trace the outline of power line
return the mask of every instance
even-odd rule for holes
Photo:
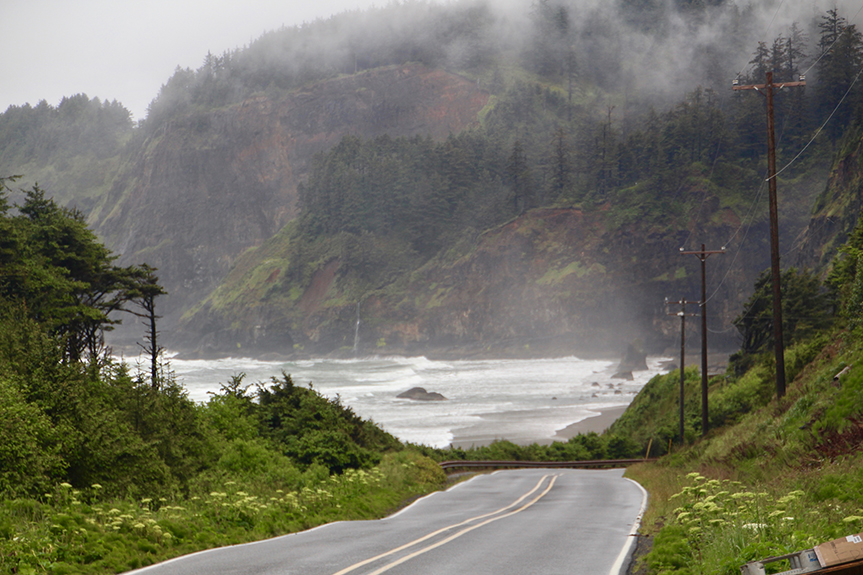
[[[851,85],[845,93],[840,101],[825,121],[818,129],[810,140],[793,159],[788,162],[784,167],[777,171],[775,177],[786,170],[799,159],[806,150],[814,141],[838,110],[863,72],[863,67],[860,68]],[[746,233],[733,258],[727,270],[725,275],[715,290],[708,299],[709,302],[716,296],[734,265],[751,228],[752,221],[751,219]],[[750,211],[726,243],[727,247],[743,227],[746,220],[750,215],[760,199],[764,183],[769,181],[771,177],[763,178],[757,194],[750,207]],[[781,255],[785,256],[794,251],[800,249],[799,244],[793,245]],[[805,230],[804,228],[793,242],[796,243]],[[780,142],[783,136],[780,135]]]
[[[684,406],[685,376],[685,321],[687,316],[693,316],[696,314],[686,314],[686,303],[700,303],[693,301],[687,301],[685,298],[678,301],[670,301],[666,298],[665,302],[666,306],[674,304],[682,306],[680,312],[666,314],[681,317],[681,326],[680,347],[681,351],[680,362],[679,410],[679,432],[681,446],[685,441],[684,427]],[[707,397],[703,396],[702,412],[703,421],[707,421]]]
[[[722,138],[718,138],[717,147],[711,169],[707,177],[707,184],[709,184],[712,178],[716,166],[718,162],[719,154],[722,142]],[[698,207],[696,218],[701,212],[707,196],[709,189],[707,185],[705,185],[701,200]],[[686,246],[694,233],[695,225],[690,227],[689,234],[682,244]],[[678,191],[683,188],[685,181],[681,185]],[[696,223],[698,222],[697,218]]]
[[[783,5],[785,0],[782,0],[779,4],[764,33],[765,37],[767,36],[779,12]],[[742,74],[743,70],[745,69],[748,64],[747,62],[739,71],[736,76],[738,79]]]
[[[804,76],[816,66],[824,56],[828,54],[839,40],[848,28],[848,26],[844,26],[839,32],[834,40],[829,47],[822,51],[821,55],[803,72]],[[854,15],[849,21],[854,21],[863,9],[863,3],[861,3],[861,6]]]
[[[759,203],[765,182],[770,182],[796,162],[814,141],[838,110],[858,80],[863,71],[863,67],[861,67],[848,89],[828,117],[815,133],[809,141],[792,160],[771,176],[762,180],[755,198],[751,204],[749,211],[725,245],[729,245],[745,225],[746,231],[722,279],[710,297],[706,299],[705,303],[713,299],[718,293],[732,270],[746,240],[754,219],[754,208]],[[846,25],[840,32],[834,41],[821,55],[817,60],[810,65],[802,75],[803,78],[825,55],[831,51],[848,27]],[[784,255],[801,248],[797,241],[805,231],[805,229],[798,234],[788,251],[782,254]],[[785,0],[782,0],[768,26],[769,30]],[[851,19],[853,21],[863,9],[863,3]],[[725,333],[734,328],[730,328],[725,330],[712,333]],[[736,76],[741,77],[743,69]],[[784,127],[780,139],[780,142],[784,134]],[[687,241],[692,234],[691,230]],[[747,218],[750,222],[746,224]],[[822,227],[827,224],[822,223]]]
[[[824,122],[818,129],[810,140],[792,160],[781,169],[777,171],[773,178],[774,178],[784,171],[799,159],[799,158],[814,141],[836,113],[856,83],[863,71],[863,67],[857,72],[853,81],[839,102]]]
[[[746,218],[750,218],[749,224],[746,227],[746,231],[722,279],[719,283],[715,290],[706,301],[709,302],[717,295],[732,269],[734,269],[734,265],[745,243],[754,220],[754,209],[760,200],[764,187],[764,180],[762,180],[754,200],[750,206],[750,210],[746,217],[741,222],[741,224],[726,244],[727,247],[743,226]]]

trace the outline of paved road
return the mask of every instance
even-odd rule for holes
[[[531,469],[504,471],[476,477],[449,490],[429,495],[397,514],[383,520],[333,523],[312,530],[260,542],[197,553],[133,572],[142,575],[217,575],[226,574],[273,575],[450,575],[457,572],[478,575],[555,575],[617,575],[625,566],[647,495],[639,485],[622,477],[622,470],[571,470]]]

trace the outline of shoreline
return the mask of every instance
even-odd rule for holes
[[[597,415],[569,425],[562,429],[557,431],[556,436],[557,440],[567,440],[579,434],[585,434],[593,432],[601,434],[625,412],[628,406],[621,406],[602,409]]]
[[[619,406],[615,407],[604,408],[594,415],[566,426],[556,431],[555,435],[551,437],[544,437],[516,440],[509,440],[517,444],[526,445],[534,443],[546,445],[556,441],[564,442],[579,434],[587,434],[593,432],[600,434],[622,415],[628,406]],[[490,445],[493,441],[508,440],[506,437],[492,437],[487,435],[469,434],[471,433],[459,434],[457,429],[449,446],[456,448],[469,449],[473,447],[481,447]]]

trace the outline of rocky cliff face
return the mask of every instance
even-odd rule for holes
[[[795,265],[823,270],[836,254],[838,249],[846,240],[857,224],[863,204],[863,140],[859,140],[835,162],[822,193],[816,202],[809,222],[799,242],[799,251],[793,261]]]
[[[415,275],[404,297],[372,296],[362,302],[367,327],[366,342],[385,342],[387,347],[415,352],[427,347],[447,354],[544,355],[596,353],[622,354],[628,342],[640,339],[648,350],[659,353],[679,337],[679,323],[665,316],[664,298],[695,297],[700,291],[700,265],[697,258],[678,253],[689,232],[674,227],[652,230],[635,221],[619,226],[610,221],[608,205],[586,212],[579,209],[538,209],[480,237],[474,250],[452,263],[428,265]],[[726,273],[731,262],[711,261],[711,292],[718,291],[710,310],[710,326],[719,333],[739,311],[740,300],[734,296],[751,283],[751,273]],[[734,228],[722,223],[700,231],[705,241],[717,243]],[[759,270],[761,254],[742,255],[744,269]],[[715,334],[712,345],[728,345],[734,334]]]
[[[347,133],[367,138],[388,134],[394,137],[416,135],[444,138],[473,124],[489,96],[465,78],[417,65],[405,65],[374,70],[318,83],[278,98],[261,94],[236,105],[209,112],[193,113],[173,120],[159,129],[130,160],[104,201],[93,211],[91,219],[112,250],[121,255],[120,264],[147,262],[159,269],[159,277],[170,294],[163,303],[167,329],[188,305],[206,296],[225,276],[237,256],[248,248],[262,243],[297,214],[297,184],[304,178],[313,155],[331,147]]]
[[[644,346],[653,352],[662,351],[679,337],[679,320],[665,316],[664,297],[695,299],[700,291],[700,265],[697,258],[678,253],[690,232],[672,221],[648,223],[643,217],[624,222],[615,221],[609,205],[585,211],[575,208],[535,209],[500,227],[481,234],[468,248],[446,261],[437,258],[388,287],[363,294],[352,293],[342,278],[338,257],[324,264],[301,288],[279,283],[286,264],[286,246],[272,241],[261,248],[261,253],[246,255],[213,300],[207,302],[181,326],[186,342],[203,355],[224,355],[242,347],[243,353],[292,355],[395,353],[460,356],[537,356],[592,353],[623,353],[627,343],[644,337]],[[751,250],[732,257],[711,259],[708,277],[712,299],[709,324],[716,333],[710,345],[734,345],[734,335],[727,330],[755,276],[763,269],[766,250]],[[713,246],[727,238],[739,223],[730,213],[698,234]],[[766,236],[766,230],[753,230],[753,235]],[[690,333],[691,343],[697,345],[697,334]],[[231,291],[231,299],[220,296]]]

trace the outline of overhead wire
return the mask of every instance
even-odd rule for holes
[[[863,72],[863,66],[861,66],[848,89],[826,119],[807,143],[790,161],[773,175],[772,178],[776,177],[787,169],[797,161],[823,130],[833,117],[844,102]],[[738,247],[738,249],[719,285],[705,302],[710,301],[718,292],[731,270],[742,248],[751,225],[751,220],[743,239]],[[822,52],[821,56],[803,73],[804,76],[823,58],[825,54],[829,53],[847,28],[847,25],[840,32],[828,48]],[[772,177],[767,177],[762,181],[755,199],[750,208],[750,214],[752,209],[760,199],[764,183],[769,181]],[[799,248],[796,243],[805,231],[804,229],[795,239],[793,245],[782,255],[786,255]],[[725,245],[728,245],[742,228],[742,222],[741,224]],[[861,6],[850,20],[854,20],[860,13],[863,8],[863,2]],[[778,13],[778,11],[782,4],[780,3],[768,29]],[[782,133],[780,133],[780,143],[782,139]],[[780,132],[784,132],[784,128]]]
[[[755,218],[754,212],[762,197],[766,180],[762,176],[758,189],[754,198],[750,205],[747,215],[742,219],[740,224],[735,231],[723,245],[723,248],[731,244],[731,243],[743,227],[746,226],[746,232],[740,242],[730,264],[727,266],[725,274],[711,295],[706,299],[705,303],[711,301],[718,293],[734,266],[735,263],[744,246],[750,230]],[[784,132],[784,124],[780,134],[779,142],[781,142]]]
[[[734,265],[742,250],[755,219],[754,210],[761,200],[764,190],[764,185],[768,180],[762,177],[757,191],[755,197],[751,203],[746,216],[742,219],[740,224],[732,235],[725,243],[723,248],[731,243],[743,227],[746,226],[746,232],[738,245],[733,258],[726,268],[725,273],[719,283],[708,298],[705,300],[705,304],[709,302],[718,294],[734,267]],[[723,330],[713,330],[707,328],[709,332],[719,335],[737,330],[736,326],[733,325]],[[780,144],[784,136],[788,118],[786,117],[781,128],[777,145]],[[741,317],[747,318],[748,314]]]
[[[807,75],[820,61],[826,55],[832,51],[832,49],[842,36],[849,26],[846,26],[841,29],[832,43],[826,49],[822,50],[822,52],[816,60],[804,71],[802,75]],[[863,9],[863,3],[861,3],[861,6],[850,20],[851,21],[856,20],[857,17]]]
[[[754,210],[760,201],[764,191],[764,184],[769,180],[762,177],[755,197],[750,205],[749,211],[731,237],[725,242],[724,246],[728,246],[733,240],[744,226],[744,222],[749,218],[749,222],[746,228],[746,232],[738,246],[733,258],[727,267],[722,279],[711,294],[705,301],[706,303],[712,300],[719,292],[735,264],[737,259],[740,254],[745,243],[754,220]],[[777,143],[778,146],[783,140],[788,119],[787,116],[783,122]],[[724,330],[712,332],[717,334],[726,333],[736,328],[732,326]],[[798,235],[798,239],[802,233]]]
[[[707,177],[707,183],[709,184],[712,178],[716,165],[717,165],[722,142],[722,138],[718,138],[717,146],[710,172]],[[702,213],[702,209],[707,197],[709,189],[707,185],[705,185],[697,211],[696,218]],[[694,232],[695,227],[694,225],[690,227],[689,234],[682,244],[686,247]],[[684,183],[681,183],[679,190],[683,187]],[[696,220],[696,225],[699,220]]]
[[[863,66],[861,66],[848,89],[825,121],[818,129],[813,136],[797,155],[782,168],[775,173],[772,177],[776,177],[797,161],[799,158],[814,141],[830,121],[843,103],[863,72]]]
[[[741,223],[729,239],[725,242],[723,247],[730,245],[742,228],[746,224],[747,229],[740,243],[730,264],[729,264],[723,277],[719,284],[710,296],[706,300],[707,303],[716,296],[733,268],[734,264],[742,250],[755,217],[754,212],[755,208],[761,200],[764,190],[764,184],[768,181],[762,177],[755,197],[751,203],[748,213],[741,221]],[[784,136],[787,120],[787,116],[780,131],[780,135],[777,144],[781,143]],[[744,224],[748,219],[750,223]]]
[[[776,177],[796,162],[820,134],[844,102],[863,72],[863,65],[854,78],[851,84],[825,121],[821,125],[807,143],[787,164],[777,171],[773,177]],[[848,26],[844,26],[839,32],[834,40],[829,47],[822,51],[821,55],[803,72],[803,77],[817,65],[824,56],[829,53],[848,28]],[[803,247],[797,242],[806,231],[805,227],[792,242],[792,246],[782,253],[781,257],[784,257],[793,252]],[[863,2],[850,20],[854,21],[863,9]],[[832,218],[828,217],[819,225],[819,230],[826,226],[828,221],[832,221]]]
[[[767,37],[778,14],[784,4],[785,0],[781,0],[768,25],[764,32],[765,37]],[[742,75],[743,71],[749,63],[747,63],[739,70],[736,76],[738,78]]]
[[[729,245],[737,235],[743,227],[745,221],[751,214],[761,195],[763,187],[763,181],[761,187],[760,185],[755,199],[751,205],[747,216],[741,221],[741,225],[737,228],[730,238],[725,242],[725,246]],[[779,13],[785,2],[785,0],[781,0],[773,14],[773,15],[765,30],[764,34],[768,35]],[[715,168],[719,156],[717,148],[717,153],[714,159],[713,165],[711,169],[711,176]],[[737,77],[741,76],[746,67],[746,63],[736,75]],[[689,235],[685,241],[684,245],[688,242],[692,235],[693,231],[691,228]],[[699,211],[706,197],[706,190],[702,197],[702,201],[699,207]],[[744,239],[748,234],[748,230],[751,225],[750,221],[750,225],[747,229],[747,234],[744,235]],[[737,254],[735,254],[735,258],[732,261],[736,260]],[[742,246],[742,245],[738,249],[738,254]],[[712,298],[715,292],[708,300]],[[726,278],[728,273],[726,272]],[[710,176],[708,176],[709,181]]]
[[[769,23],[764,32],[765,36],[768,35],[779,13],[785,2],[785,0],[781,0],[773,14]],[[721,145],[721,139],[720,139],[714,159],[710,174],[708,176],[708,183],[715,169],[719,155],[719,145]],[[699,215],[700,213],[707,195],[707,188],[704,189],[698,211]],[[693,234],[695,226],[692,226],[686,239],[683,243],[684,247],[689,241]],[[725,244],[727,246],[739,232],[742,226],[739,226],[738,228],[732,236]],[[747,62],[735,76],[740,77],[748,64]],[[676,199],[677,194],[675,194]]]

